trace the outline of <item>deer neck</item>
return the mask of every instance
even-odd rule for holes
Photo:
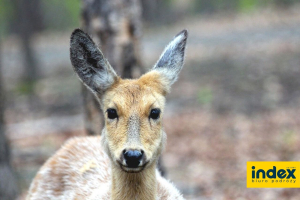
[[[119,166],[112,166],[112,195],[111,200],[136,200],[140,199],[147,200],[155,200],[156,198],[157,187],[156,178],[156,167],[155,163],[145,168],[142,172],[136,173],[128,173],[120,169]]]

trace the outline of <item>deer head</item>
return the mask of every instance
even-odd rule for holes
[[[96,45],[88,35],[77,28],[71,35],[70,57],[73,67],[79,78],[96,96],[100,104],[104,114],[105,124],[102,134],[103,145],[114,166],[119,167],[126,172],[140,172],[145,168],[155,163],[163,148],[166,139],[166,135],[163,130],[163,117],[165,102],[165,97],[169,90],[171,85],[175,82],[183,66],[185,49],[188,31],[184,30],[177,35],[167,46],[157,62],[151,70],[138,79],[129,80],[120,78],[115,72]]]

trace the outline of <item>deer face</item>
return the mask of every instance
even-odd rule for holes
[[[84,84],[95,94],[99,101],[104,113],[105,121],[102,138],[103,145],[113,164],[119,167],[126,172],[139,172],[149,165],[155,163],[163,148],[166,136],[162,127],[162,120],[165,102],[165,96],[169,90],[171,85],[175,82],[180,71],[183,65],[185,45],[186,45],[187,31],[183,31],[176,36],[173,40],[165,49],[160,58],[151,71],[145,74],[138,79],[128,80],[124,80],[118,77],[101,52],[87,34],[78,29],[72,32],[70,53],[71,57],[71,61],[75,71]]]
[[[158,74],[153,72],[146,75],[137,80],[120,80],[110,89],[104,94],[102,102],[105,115],[105,119],[106,125],[103,133],[105,144],[108,152],[114,163],[120,165],[123,170],[130,171],[138,171],[142,169],[148,164],[153,163],[162,150],[165,139],[165,134],[162,129],[162,121],[165,99],[164,94],[162,89],[157,87],[152,81],[156,81]]]

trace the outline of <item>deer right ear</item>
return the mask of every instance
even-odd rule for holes
[[[92,92],[101,94],[105,91],[116,81],[118,77],[116,73],[105,58],[102,53],[89,36],[80,29],[75,29],[72,34],[70,41],[70,59],[73,66],[75,72],[76,72],[80,79]]]

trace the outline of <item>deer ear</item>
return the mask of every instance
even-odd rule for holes
[[[169,87],[177,80],[179,72],[180,72],[182,68],[184,63],[184,59],[186,43],[188,35],[188,34],[187,30],[184,30],[177,34],[171,42],[167,45],[159,59],[153,68],[153,70],[159,72],[161,76],[165,79],[166,79],[168,86]]]
[[[74,70],[77,74],[79,78],[92,92],[97,93],[102,93],[106,90],[115,82],[118,77],[113,69],[108,62],[104,57],[102,53],[95,44],[89,36],[80,29],[75,29],[71,35],[70,44],[70,59],[73,66]]]

